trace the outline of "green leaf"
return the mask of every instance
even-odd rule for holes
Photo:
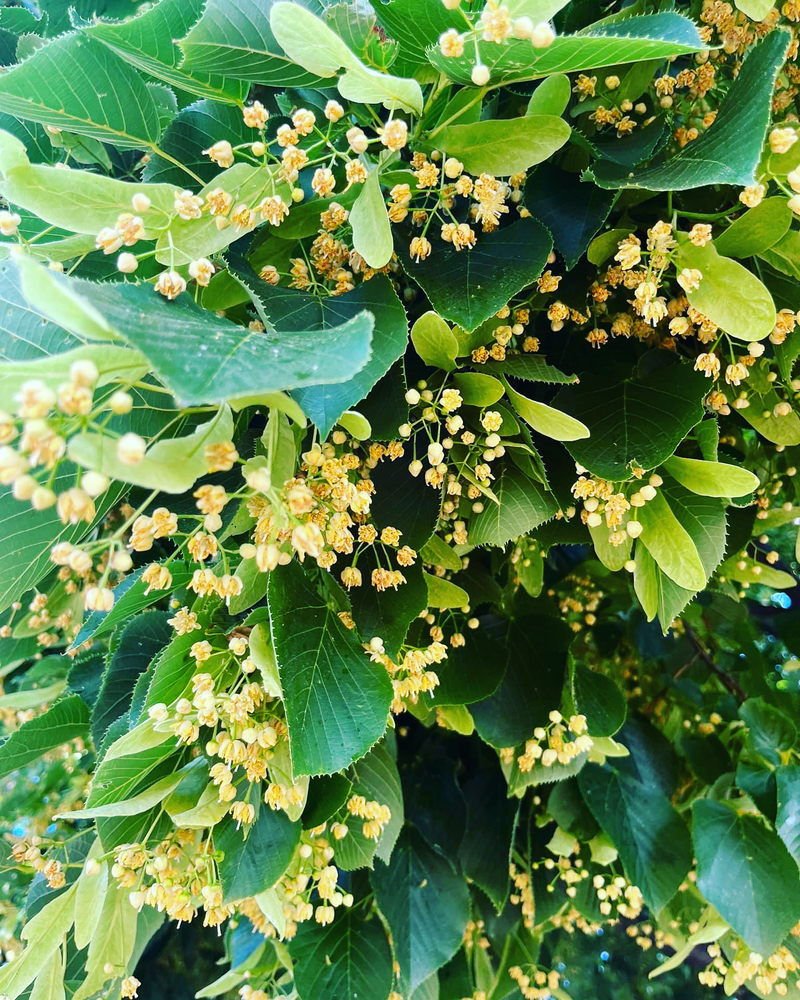
[[[461,373],[453,375],[453,385],[460,391],[464,404],[485,407],[490,406],[500,400],[504,393],[504,388],[502,383],[492,376],[478,373]]]
[[[800,766],[795,765],[778,768],[776,773],[777,787],[777,804],[778,808],[775,826],[779,836],[796,862],[800,865]]]
[[[388,996],[393,978],[391,950],[379,919],[364,920],[360,912],[351,909],[337,913],[336,919],[326,927],[320,927],[312,922],[301,923],[292,944],[292,957],[294,965],[294,981],[300,1000],[342,1000],[346,998],[376,998]]]
[[[456,251],[450,244],[436,245],[433,257],[415,264],[409,256],[405,244],[399,248],[404,268],[411,277],[420,284],[435,310],[442,316],[469,331],[473,330],[503,307],[520,290],[530,284],[542,273],[553,245],[550,235],[542,225],[532,218],[526,218],[488,234],[482,234],[473,250]]]
[[[218,317],[196,306],[187,296],[168,303],[148,285],[114,283],[98,284],[59,276],[62,287],[69,287],[107,320],[134,347],[147,357],[157,375],[184,404],[211,403],[250,393],[271,392],[307,385],[331,383],[348,379],[363,368],[369,358],[374,317],[362,309],[353,318],[326,330],[326,345],[329,353],[322,372],[319,360],[319,333],[297,330],[291,337],[270,331],[257,333]]]
[[[443,966],[458,950],[470,913],[469,896],[465,881],[456,871],[449,860],[432,850],[417,831],[407,827],[401,834],[388,866],[379,865],[374,869],[371,877],[378,905],[390,928],[396,959],[400,967],[400,979],[404,992],[411,993],[434,972]]]
[[[485,700],[495,693],[502,682],[507,667],[508,651],[479,631],[470,632],[465,647],[449,648],[447,659],[435,667],[441,683],[433,691],[432,703],[435,707],[453,705],[471,705]]]
[[[295,777],[338,771],[365,754],[383,733],[392,692],[388,675],[380,664],[372,664],[354,634],[344,626],[337,614],[320,599],[299,565],[293,562],[271,577],[268,592],[271,631],[284,697]]]
[[[85,246],[86,251],[94,249],[94,237],[103,228],[113,226],[120,213],[131,211],[131,199],[135,193],[147,194],[151,201],[151,209],[142,216],[146,239],[155,238],[163,223],[163,215],[173,212],[174,188],[170,185],[131,183],[87,171],[71,171],[29,161],[21,144],[7,132],[0,132],[0,192],[12,205],[33,213],[48,224],[76,233],[90,234],[93,238]],[[38,245],[49,246],[45,240],[32,244],[31,251]],[[72,245],[65,241],[68,251]]]
[[[407,75],[413,75],[416,70],[422,69],[430,73],[430,66],[425,47],[436,42],[443,32],[452,27],[461,28],[464,23],[458,11],[449,11],[441,4],[431,4],[424,0],[390,0],[390,3],[376,3],[374,10],[379,24],[391,38],[397,40],[400,47],[395,66]]]
[[[171,267],[189,264],[193,260],[204,256],[208,257],[224,249],[241,237],[252,231],[259,222],[255,210],[248,225],[241,228],[231,224],[220,229],[217,225],[217,218],[207,213],[198,219],[182,219],[177,215],[173,214],[168,227],[162,230],[157,243],[156,261]],[[279,196],[287,204],[290,199],[290,188],[275,165],[255,166],[240,161],[218,175],[197,193],[204,200],[212,189],[222,187],[236,196],[236,204],[244,203],[254,208],[266,197]]]
[[[168,612],[152,611],[136,616],[123,627],[115,638],[116,648],[107,665],[99,694],[92,707],[92,735],[95,747],[99,748],[111,724],[129,709],[136,680],[153,659],[170,640],[173,634],[171,626],[167,622]]]
[[[571,692],[576,712],[585,716],[587,720],[588,731],[591,736],[613,736],[624,723],[626,715],[626,702],[623,694],[610,676],[592,670],[580,663],[575,663],[571,674]]]
[[[158,4],[137,11],[134,15],[119,23],[98,22],[90,26],[84,33],[97,38],[123,59],[145,73],[154,76],[172,86],[204,98],[239,103],[247,96],[248,88],[244,82],[204,73],[193,74],[180,68],[183,54],[177,43],[199,19],[205,6],[203,0],[162,0]]]
[[[626,63],[657,59],[704,50],[707,46],[700,38],[694,23],[677,13],[665,12],[651,15],[628,17],[618,22],[602,23],[586,28],[574,35],[559,35],[548,48],[534,49],[529,41],[510,38],[501,45],[480,41],[477,46],[481,61],[490,71],[490,87],[496,87],[535,79],[553,74],[562,74]],[[464,56],[457,58],[445,58],[437,46],[428,47],[428,58],[435,68],[458,84],[471,85],[471,71],[475,61],[474,48],[467,46]]]
[[[219,825],[214,837],[215,847],[225,853],[219,868],[225,903],[253,896],[272,886],[284,873],[300,840],[301,824],[290,820],[282,810],[273,810],[262,803],[257,818],[244,840],[244,831],[238,827],[236,822],[230,815]]]
[[[106,895],[97,930],[90,942],[85,967],[88,975],[73,996],[73,1000],[85,1000],[94,995],[113,974],[106,972],[104,967],[108,963],[116,969],[126,969],[133,954],[136,943],[138,916],[136,909],[130,904],[128,890],[112,885]]]
[[[769,955],[776,950],[800,914],[799,896],[800,882],[797,865],[778,836],[754,815],[739,815],[729,803],[704,799],[696,801],[692,805],[694,853],[697,859],[697,888],[751,948],[764,955]]]
[[[368,266],[376,269],[384,267],[391,258],[393,250],[393,240],[391,227],[381,187],[379,172],[377,168],[371,172],[363,185],[350,213],[349,221],[352,228],[353,247],[364,259]]]
[[[590,433],[585,424],[560,410],[524,396],[512,388],[508,382],[504,380],[507,396],[519,415],[537,432],[559,441],[572,441],[589,437]]]
[[[55,703],[43,714],[25,722],[0,745],[0,777],[4,777],[72,739],[85,736],[88,732],[89,712],[87,706],[78,695],[70,695]]]
[[[30,1000],[64,1000],[65,996],[64,979],[64,968],[59,954],[56,950],[48,960],[46,965],[37,977],[33,989],[30,994]]]
[[[411,341],[417,353],[426,364],[448,371],[455,369],[459,346],[456,337],[446,322],[435,311],[428,311],[416,320],[411,330]]]
[[[502,546],[512,539],[523,535],[542,524],[555,515],[558,509],[558,504],[553,494],[527,476],[513,463],[506,461],[491,487],[499,502],[484,500],[484,510],[470,519],[469,540],[472,545],[489,545]]]
[[[353,781],[348,795],[362,795],[369,801],[376,801],[388,806],[392,817],[377,840],[363,836],[362,821],[346,812],[342,821],[346,823],[349,831],[344,839],[336,843],[336,864],[347,872],[362,868],[373,868],[375,856],[388,864],[403,825],[404,817],[403,796],[396,763],[387,746],[386,741],[382,739],[365,757],[353,764],[346,774]]]
[[[706,578],[710,577],[718,567],[724,554],[726,542],[726,526],[725,505],[718,499],[701,497],[667,480],[661,490],[667,499],[672,513],[693,541],[702,562]],[[657,615],[665,632],[695,594],[694,590],[681,587],[662,571],[643,544],[637,543],[634,583],[637,594],[650,620]]]
[[[76,895],[74,936],[76,947],[83,949],[89,944],[97,928],[108,886],[109,874],[109,867],[107,862],[100,859],[102,855],[102,846],[96,838],[86,859],[97,859],[100,865],[100,871],[92,875],[84,868],[78,880]]]
[[[461,569],[461,559],[453,549],[437,535],[433,534],[421,549],[420,553],[426,565],[439,566],[457,572]]]
[[[563,74],[547,77],[539,83],[530,98],[526,111],[527,115],[538,115],[543,114],[561,116],[568,106],[571,95],[570,81],[568,76]]]
[[[507,900],[513,834],[517,812],[516,803],[508,798],[504,780],[500,767],[480,771],[464,783],[463,790],[467,805],[467,821],[463,840],[459,849],[459,862],[466,876],[482,888],[499,913]]]
[[[274,0],[237,0],[236,4],[227,0],[211,0],[206,5],[201,18],[179,44],[186,56],[180,68],[182,72],[215,74],[220,73],[229,78],[278,87],[296,87],[313,86],[321,82],[319,76],[305,71],[286,56],[275,39],[269,23],[269,16]]]
[[[228,406],[224,404],[210,420],[199,425],[193,433],[184,437],[159,440],[149,448],[144,458],[135,465],[126,464],[119,459],[117,452],[117,440],[99,433],[83,433],[72,436],[68,444],[68,456],[80,466],[104,473],[114,480],[174,494],[185,493],[207,470],[205,448],[215,444],[230,441],[233,434],[233,420]]]
[[[748,407],[737,412],[767,440],[779,445],[800,445],[800,418],[795,410],[783,416],[775,416],[774,408],[783,400],[772,387],[763,392],[760,387],[748,392]]]
[[[488,120],[467,124],[449,126],[436,134],[436,147],[459,159],[469,173],[477,174],[486,172],[500,177],[524,172],[530,167],[547,159],[567,142],[571,131],[570,127],[562,118],[547,114],[532,114],[521,118]]]
[[[59,813],[58,818],[64,820],[75,820],[138,815],[145,812],[164,800],[174,791],[181,781],[183,776],[179,773],[173,773],[165,776],[143,791],[138,793],[130,798],[95,807],[67,812]]]
[[[198,100],[179,111],[166,128],[160,142],[161,150],[187,167],[203,182],[207,183],[215,180],[219,173],[219,167],[202,150],[225,138],[235,147],[254,139],[255,133],[244,122],[241,110],[237,107],[211,100]],[[184,171],[168,158],[154,154],[145,166],[143,177],[147,182],[184,186],[186,180]],[[161,1],[153,11],[160,10],[165,1]]]
[[[754,558],[739,553],[722,563],[719,568],[719,575],[729,577],[741,583],[757,584],[779,590],[787,590],[793,588],[797,582],[794,576],[784,571],[776,569],[766,564],[757,562]]]
[[[666,366],[637,379],[627,379],[620,383],[595,375],[582,375],[580,385],[561,390],[553,401],[558,407],[584,422],[592,434],[588,440],[570,442],[567,448],[574,459],[595,474],[612,481],[629,478],[632,462],[645,469],[655,468],[671,457],[679,443],[703,416],[703,399],[709,389],[705,377],[687,364]]]
[[[397,656],[404,641],[410,625],[426,607],[428,602],[428,590],[420,562],[412,566],[400,568],[406,580],[396,591],[392,588],[379,593],[371,584],[372,571],[386,564],[383,558],[379,561],[373,548],[359,556],[359,566],[363,580],[362,585],[349,591],[352,615],[360,635],[367,642],[375,635],[383,640],[387,654],[391,657]]]
[[[564,259],[567,269],[573,268],[589,246],[592,239],[604,223],[612,207],[615,196],[601,190],[593,184],[581,182],[577,174],[567,172],[548,162],[540,166],[530,177],[526,184],[524,196],[525,204],[531,213],[548,228],[553,236],[556,248]],[[559,76],[550,79],[564,79]]]
[[[739,715],[748,727],[748,748],[774,766],[786,764],[790,758],[792,750],[797,741],[797,730],[792,720],[782,712],[761,698],[749,698],[739,709]]]
[[[529,381],[564,384],[573,384],[579,381],[577,376],[565,374],[549,364],[543,356],[536,354],[520,354],[507,356],[504,361],[487,361],[480,369],[497,376],[511,376]]]
[[[746,496],[759,486],[759,479],[750,471],[731,464],[690,459],[674,456],[665,462],[664,466],[672,477],[692,492],[703,496],[716,497],[733,497]]]
[[[354,323],[359,315],[363,326],[366,311],[374,317],[373,338],[367,342],[371,350],[364,364],[352,364],[349,371],[339,371],[338,376],[314,384],[309,380],[298,384],[292,395],[325,438],[343,413],[365,398],[378,381],[404,353],[408,342],[408,323],[404,309],[388,278],[378,274],[346,295],[324,298],[294,289],[273,288],[256,277],[249,266],[244,266],[237,260],[233,269],[239,279],[258,296],[282,343],[294,344],[300,330],[309,330],[308,365],[319,367],[319,343],[321,333],[333,352],[338,351],[341,359],[343,347],[337,348],[330,342],[347,323]],[[327,372],[334,361],[332,353],[323,366]]]
[[[73,924],[76,887],[74,883],[70,888],[55,897],[27,922],[22,931],[22,939],[28,942],[21,955],[17,956],[13,962],[6,963],[0,971],[0,987],[10,1000],[16,1000],[35,979],[55,954]],[[133,908],[128,904],[129,910],[134,913]]]
[[[113,144],[119,148],[155,147],[161,131],[157,108],[149,90],[140,76],[112,51],[82,32],[71,32],[44,44],[30,58],[5,72],[0,83],[0,110],[16,116]],[[104,96],[114,94],[114,100],[104,100]]]
[[[334,774],[315,777],[310,780],[307,799],[302,818],[304,828],[313,828],[327,822],[343,807],[350,796],[353,782],[343,774]],[[337,855],[337,863],[341,862]]]
[[[760,204],[746,212],[721,234],[715,238],[714,245],[718,253],[726,257],[744,258],[760,254],[780,244],[788,232],[792,221],[792,214],[785,197],[771,197],[763,200]]]
[[[446,579],[426,573],[424,577],[427,588],[427,605],[436,609],[449,608],[459,608],[469,604],[469,595],[465,590]]]
[[[673,582],[686,589],[697,591],[704,587],[706,580],[705,569],[693,539],[674,514],[662,492],[636,511],[644,529],[639,542],[645,547],[661,569]]]
[[[789,36],[784,30],[775,30],[749,51],[720,106],[718,114],[712,126],[697,139],[663,162],[631,171],[611,163],[601,162],[593,165],[592,174],[595,183],[604,188],[638,188],[652,191],[685,190],[716,184],[751,185],[755,183],[755,176],[771,115],[771,99],[777,74],[785,59]]]
[[[599,824],[619,851],[619,856],[631,881],[638,886],[648,906],[658,913],[666,906],[677,891],[692,864],[692,850],[688,829],[664,792],[631,772],[617,770],[608,765],[601,767],[590,765],[579,773],[578,782],[583,797]]]
[[[503,679],[493,695],[471,705],[471,711],[479,734],[484,741],[497,748],[515,746],[533,737],[534,730],[539,726],[547,726],[549,712],[559,706],[565,674],[568,647],[571,639],[563,622],[543,615],[534,615],[520,620],[511,627],[506,644],[510,654],[508,665]]]
[[[340,93],[346,100],[368,104],[380,101],[387,108],[399,108],[420,115],[423,108],[423,96],[419,85],[415,80],[395,77],[374,70],[364,65],[339,36],[334,33],[326,24],[309,11],[295,3],[279,2],[273,3],[270,14],[270,26],[275,38],[288,56],[310,72],[325,78],[334,76],[342,66],[346,71],[338,78],[337,85]]]
[[[735,0],[736,7],[744,13],[749,18],[754,21],[763,21],[772,6],[771,0]]]
[[[687,293],[689,304],[701,312],[727,333],[744,341],[759,341],[770,335],[775,325],[775,306],[769,291],[753,273],[736,261],[719,255],[711,242],[700,248],[692,244],[687,237],[680,237],[677,256],[678,266],[697,269],[703,274],[698,288]]]

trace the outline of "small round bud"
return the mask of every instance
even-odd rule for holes
[[[547,22],[542,22],[535,27],[532,32],[530,37],[531,43],[534,48],[547,48],[555,41],[556,35],[551,25]]]
[[[99,861],[94,858],[89,858],[84,865],[84,870],[88,876],[93,877],[99,874],[102,867]]]
[[[420,394],[417,390],[412,388],[406,392],[405,397],[406,402],[410,405],[416,405],[420,400]]]
[[[471,79],[474,85],[482,87],[487,85],[491,76],[489,68],[482,64],[474,66],[471,73]]]
[[[398,427],[398,432],[401,437],[409,437],[412,432],[411,424],[405,423]]]
[[[94,362],[88,359],[73,362],[69,370],[70,380],[79,386],[92,387],[98,382],[99,374],[97,367]]]
[[[141,192],[138,192],[132,196],[131,202],[134,212],[139,213],[143,213],[149,210],[151,206],[151,200],[147,195]]]
[[[108,489],[109,483],[109,479],[105,474],[95,471],[88,471],[81,478],[81,488],[92,497],[98,497]]]
[[[144,459],[147,446],[146,442],[140,435],[130,432],[123,435],[117,442],[117,457],[123,464],[131,466],[139,464]]]
[[[130,394],[119,389],[111,395],[108,404],[110,409],[117,415],[124,415],[130,412],[133,406],[133,399]]]
[[[627,534],[632,538],[637,538],[642,534],[643,528],[642,522],[630,520],[626,525]]]
[[[138,268],[139,263],[137,258],[133,253],[125,252],[119,255],[117,259],[117,269],[122,273],[128,274],[135,272]]]
[[[24,501],[30,500],[39,484],[32,475],[24,474],[15,479],[12,490],[14,496],[17,500]]]
[[[292,191],[292,201],[295,203],[299,203],[303,201],[305,197],[305,192],[300,188],[294,188]]]
[[[128,552],[121,550],[115,552],[111,559],[111,567],[118,572],[126,572],[130,570],[133,564],[132,559]]]
[[[251,148],[252,154],[258,157],[261,157],[265,154],[266,148],[265,144],[261,141],[257,141],[252,143]]]
[[[38,486],[33,492],[30,498],[31,505],[35,510],[40,511],[50,508],[56,503],[57,498],[55,493],[50,489],[46,487]]]

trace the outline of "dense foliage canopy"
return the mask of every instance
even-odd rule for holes
[[[797,603],[800,441],[800,153],[800,2],[696,0],[157,0],[132,6],[130,0],[45,0],[0,8],[0,607],[3,998],[49,1000],[162,996],[152,944],[179,924],[225,949],[217,980],[192,982],[197,995],[263,1000],[569,1000],[575,940],[613,933],[652,953],[650,996],[672,996],[666,976],[719,993],[800,998],[800,620]]]

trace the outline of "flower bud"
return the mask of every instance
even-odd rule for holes
[[[30,499],[31,505],[35,510],[40,511],[50,508],[56,503],[57,498],[55,493],[50,488],[39,486],[34,491]]]
[[[119,389],[113,393],[109,400],[108,406],[116,415],[124,415],[130,412],[133,406],[133,399],[130,394]]]
[[[127,252],[122,252],[117,259],[117,269],[122,273],[126,274],[135,272],[138,268],[139,263],[137,258],[134,254]]]
[[[147,195],[139,191],[138,193],[134,194],[131,201],[132,207],[137,214],[145,212],[151,208],[151,200]]]
[[[542,22],[535,27],[530,35],[531,43],[534,48],[547,48],[555,41],[556,35],[551,25],[547,22]]]
[[[131,466],[139,464],[144,459],[147,446],[146,442],[140,435],[130,432],[123,435],[117,443],[117,457],[123,464]]]

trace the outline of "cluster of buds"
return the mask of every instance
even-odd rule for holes
[[[59,465],[66,453],[69,435],[82,429],[87,420],[102,410],[117,412],[118,394],[114,393],[97,407],[94,402],[94,389],[100,377],[97,367],[90,359],[73,361],[69,371],[69,378],[54,389],[44,381],[35,379],[25,381],[14,396],[14,414],[0,412],[0,484],[11,487],[17,500],[28,501],[35,510],[44,510],[54,506],[63,524],[91,523],[96,514],[95,499],[108,489],[108,477],[98,472],[84,472],[79,486],[74,486],[57,496],[51,485],[55,481]]]
[[[576,499],[584,502],[580,515],[581,520],[591,528],[599,528],[605,520],[606,527],[610,530],[609,539],[610,544],[617,547],[626,543],[628,539],[635,539],[643,533],[644,526],[638,519],[638,510],[656,497],[658,488],[663,484],[662,478],[656,473],[651,474],[646,484],[616,484],[595,476],[586,476],[586,469],[577,464],[578,478],[571,489]],[[636,469],[638,479],[642,478],[643,470]]]
[[[43,842],[41,837],[34,835],[28,840],[20,840],[12,846],[11,853],[13,860],[19,865],[32,868],[34,872],[41,873],[45,878],[49,887],[53,889],[63,888],[67,883],[62,864],[58,859],[48,859],[43,856],[41,846]]]
[[[460,32],[453,27],[439,37],[439,48],[444,58],[459,58],[464,55],[466,45],[470,42],[476,43],[480,40],[487,43],[503,44],[512,41],[528,42],[535,50],[549,47],[555,39],[556,35],[550,22],[535,23],[526,15],[514,17],[507,6],[494,0],[487,0],[475,22],[468,31]],[[471,73],[472,82],[481,88],[489,84],[491,77],[490,69],[481,61],[478,47],[475,43],[476,60]],[[442,0],[443,5],[449,10],[460,9],[461,0]]]
[[[365,838],[377,841],[380,837],[385,827],[391,820],[391,811],[388,806],[373,800],[367,800],[365,796],[356,794],[348,800],[346,807],[351,817],[363,820],[362,833]]]
[[[380,637],[373,637],[364,648],[374,662],[379,662],[385,667],[392,679],[393,693],[391,711],[397,715],[408,710],[408,705],[417,704],[420,694],[426,693],[431,694],[439,683],[438,673],[429,668],[447,659],[447,647],[437,639],[425,648],[407,648],[398,657],[396,661],[385,653],[384,645]],[[427,609],[421,613],[420,617],[428,617]],[[440,628],[436,635],[441,635]]]
[[[354,898],[351,893],[343,892],[338,885],[339,871],[332,863],[334,851],[324,833],[326,829],[324,825],[303,833],[300,844],[287,870],[274,887],[281,901],[286,926],[283,937],[289,940],[295,936],[299,924],[312,920],[324,926],[331,923],[335,917],[336,910],[343,906],[347,909],[353,905]],[[268,937],[277,937],[277,930],[260,909],[256,900],[250,898],[237,903],[237,909],[249,918],[257,931]]]
[[[558,989],[560,984],[560,973],[554,970],[546,971],[538,967],[526,967],[527,971],[523,970],[520,966],[511,966],[508,971],[510,978],[516,982],[525,1000],[549,1000],[553,995],[553,991]]]
[[[138,910],[148,906],[167,914],[171,919],[181,922],[191,922],[202,910],[204,926],[220,926],[234,911],[234,906],[222,903],[223,891],[219,880],[218,865],[219,857],[213,849],[211,838],[204,839],[200,831],[178,829],[152,848],[143,843],[121,845],[116,850],[111,872],[120,887],[131,890],[128,897],[132,906]]]
[[[554,710],[549,713],[549,722],[547,727],[536,727],[533,738],[525,742],[524,752],[515,758],[520,772],[529,772],[537,762],[546,767],[551,767],[557,763],[567,765],[580,755],[591,750],[594,741],[587,731],[587,723],[584,715],[574,714],[565,722],[559,710]]]
[[[385,457],[394,462],[404,454],[404,447],[398,440],[388,444],[372,443],[359,455],[359,442],[349,441],[344,431],[335,431],[330,442],[314,446],[304,453],[297,475],[279,487],[272,484],[268,470],[256,461],[245,466],[246,480],[253,493],[248,502],[248,510],[256,520],[252,543],[242,552],[244,558],[254,558],[260,571],[268,571],[287,564],[295,557],[302,562],[307,557],[313,558],[321,568],[329,570],[344,556],[348,564],[338,573],[347,590],[364,585],[366,580],[358,566],[359,558],[370,550],[378,563],[368,577],[370,585],[379,591],[396,588],[407,581],[401,570],[416,563],[417,551],[402,543],[402,532],[390,525],[380,528],[372,521],[370,513],[374,489],[370,471]]]
[[[388,215],[392,223],[401,224],[410,216],[412,230],[418,230],[409,243],[409,255],[416,263],[426,259],[434,252],[429,236],[435,232],[456,251],[473,249],[478,239],[473,225],[480,224],[484,234],[497,229],[503,216],[509,213],[508,201],[522,209],[522,186],[525,180],[525,174],[513,174],[507,183],[488,173],[473,177],[464,172],[464,165],[456,157],[443,158],[441,152],[435,151],[429,157],[421,152],[414,152],[411,161],[416,184],[413,189],[409,183],[398,183],[389,191]]]
[[[262,685],[248,678],[256,669],[251,657],[244,655],[248,648],[247,640],[240,636],[230,638],[228,649],[215,649],[206,638],[191,644],[190,654],[197,664],[207,664],[215,672],[197,672],[192,679],[192,698],[181,697],[171,709],[161,702],[148,708],[150,718],[159,726],[173,731],[179,744],[192,745],[200,742],[204,729],[212,730],[204,745],[207,756],[215,760],[208,774],[218,790],[219,801],[227,803],[229,812],[239,825],[249,826],[256,818],[256,803],[261,796],[269,808],[288,810],[302,802],[303,793],[298,785],[287,786],[281,779],[280,763],[288,753],[288,732],[277,703]],[[180,635],[190,633],[197,624],[192,613],[182,608],[172,621]],[[277,780],[273,780],[271,770],[278,767]],[[236,675],[230,678],[232,664]]]
[[[468,542],[467,521],[470,515],[482,512],[484,507],[483,499],[495,477],[491,464],[506,454],[500,433],[504,418],[498,410],[485,409],[473,416],[471,412],[465,417],[459,411],[464,403],[460,391],[444,384],[435,392],[423,381],[407,392],[406,399],[411,407],[410,421],[398,428],[402,437],[413,438],[413,458],[408,467],[411,474],[416,477],[424,473],[425,483],[436,490],[444,487],[445,495],[442,511],[446,540],[460,546]],[[420,441],[426,441],[424,459],[417,457]]]

